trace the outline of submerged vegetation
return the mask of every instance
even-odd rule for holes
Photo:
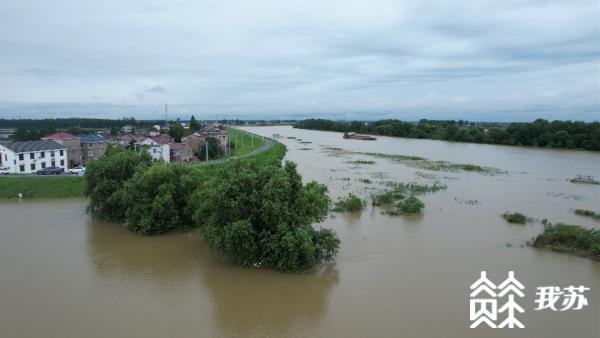
[[[574,213],[581,216],[590,217],[595,220],[598,221],[600,221],[600,214],[590,210],[579,209],[576,209],[575,208]]]
[[[202,227],[202,234],[215,252],[240,265],[269,267],[281,271],[307,271],[322,262],[333,258],[337,252],[340,242],[335,232],[329,229],[314,229],[311,224],[325,220],[330,204],[326,186],[313,182],[304,185],[294,163],[288,162],[283,167],[281,163],[286,147],[276,142],[270,149],[254,157],[210,166],[194,167],[177,164],[152,163],[148,154],[111,146],[101,160],[91,161],[87,167],[85,192],[89,199],[88,212],[97,217],[126,224],[130,230],[149,235],[184,231],[198,226]]]
[[[530,220],[527,216],[518,212],[513,213],[505,212],[502,216],[507,222],[512,223],[520,224],[524,224]]]
[[[559,224],[546,226],[543,232],[532,239],[529,243],[531,246],[550,249],[555,251],[569,253],[590,258],[596,260],[600,260],[600,230],[596,229],[587,229],[577,225]]]
[[[337,212],[346,211],[358,211],[363,210],[365,206],[365,202],[363,201],[357,196],[351,193],[350,193],[345,197],[341,198],[336,201],[332,210]]]
[[[331,259],[337,252],[340,242],[335,233],[329,229],[315,230],[310,224],[324,220],[330,204],[326,186],[313,182],[303,185],[294,163],[286,162],[285,166],[262,166],[253,161],[236,161],[218,170],[215,176],[210,178],[202,188],[197,190],[191,199],[194,211],[193,220],[202,227],[204,237],[214,251],[243,266],[268,266],[280,271],[306,271],[322,261]]]
[[[433,193],[447,188],[447,185],[442,185],[436,182],[432,185],[425,185],[412,182],[411,183],[397,182],[386,182],[386,185],[392,187],[392,189],[371,196],[372,204],[376,206],[388,206],[396,203],[393,208],[385,210],[385,213],[390,215],[413,214],[421,213],[425,205],[425,204],[415,196],[429,193]],[[410,197],[405,199],[405,195]]]
[[[435,171],[458,172],[463,171],[470,172],[474,172],[482,174],[493,175],[505,174],[506,171],[496,168],[483,166],[472,164],[455,163],[444,161],[436,161],[417,156],[396,154],[391,154],[368,152],[349,151],[338,148],[326,147],[325,151],[330,153],[332,156],[353,155],[362,155],[386,159],[419,169]],[[358,160],[349,162],[350,163],[361,164],[373,164],[376,162]]]
[[[575,177],[568,180],[572,183],[583,184],[585,184],[600,185],[600,181],[594,179],[593,177],[589,176],[578,175]]]

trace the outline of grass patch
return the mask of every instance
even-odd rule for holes
[[[302,147],[304,148],[300,148],[297,150],[307,151],[308,150],[312,150],[312,148]]]
[[[232,155],[237,156],[242,156],[247,154],[255,150],[260,148],[265,145],[265,141],[260,137],[238,129],[232,128],[228,128],[227,130],[230,143],[234,146]]]
[[[523,224],[530,220],[528,217],[518,212],[513,213],[505,212],[502,216],[506,221],[510,223]]]
[[[579,209],[576,209],[575,208],[574,213],[581,216],[590,217],[595,220],[598,221],[600,221],[600,214],[590,210]]]
[[[577,225],[570,225],[562,223],[557,223],[559,224],[546,226],[543,232],[532,239],[528,244],[534,247],[544,248],[560,252],[568,253],[590,258],[596,260],[600,260],[600,230],[596,229],[587,229]]]
[[[19,193],[23,194],[23,198],[57,198],[80,197],[84,197],[84,187],[85,183],[83,177],[0,177],[0,198],[17,198]]]
[[[365,206],[365,202],[363,201],[357,196],[349,192],[348,196],[341,198],[336,201],[332,210],[337,212],[346,211],[358,211],[363,210]]]
[[[390,205],[392,204],[396,201],[404,198],[404,195],[402,193],[394,191],[388,191],[381,193],[372,195],[371,197],[372,201],[372,204],[376,206]]]

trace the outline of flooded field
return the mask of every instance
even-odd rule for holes
[[[343,140],[340,133],[299,130],[288,127],[260,127],[244,129],[266,136],[279,135],[288,148],[287,159],[297,162],[304,179],[328,184],[332,200],[352,192],[368,201],[365,211],[354,213],[332,213],[322,225],[336,229],[342,242],[335,264],[314,273],[299,275],[236,267],[210,253],[198,230],[183,234],[142,238],[118,225],[90,219],[85,213],[85,199],[68,199],[0,202],[0,326],[3,337],[397,337],[600,337],[600,261],[528,247],[525,242],[542,230],[541,219],[600,228],[600,222],[574,214],[574,209],[600,210],[600,185],[573,184],[567,180],[581,174],[600,178],[600,153],[468,144],[380,137],[375,141]],[[525,286],[526,297],[518,303],[527,311],[517,317],[527,326],[523,329],[469,329],[469,285],[477,279],[481,270],[487,270],[490,278],[500,283],[511,269]],[[370,204],[369,195],[384,190],[389,181],[447,185],[446,189],[418,197],[427,205],[420,216],[391,216]],[[592,288],[586,295],[590,304],[581,311],[534,311],[536,286],[559,286],[582,285]],[[417,156],[433,161],[478,165],[499,171],[431,170],[439,169],[372,153]],[[524,225],[508,224],[500,215],[507,211],[518,211],[537,220]]]

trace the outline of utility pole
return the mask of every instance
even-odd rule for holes
[[[165,127],[167,126],[168,122],[168,104],[165,104],[165,108],[164,106],[165,112]]]

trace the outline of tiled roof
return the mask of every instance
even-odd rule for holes
[[[162,134],[159,136],[153,136],[147,137],[156,143],[161,145],[164,144],[169,144],[171,141],[171,137],[167,135]]]
[[[41,140],[39,141],[26,141],[4,142],[0,143],[5,147],[16,153],[30,152],[35,151],[50,150],[59,149],[63,149],[68,148],[54,141],[50,140]]]
[[[184,150],[186,145],[182,143],[171,143],[170,146],[170,150],[175,151],[180,150]]]
[[[106,140],[102,137],[98,135],[94,134],[89,134],[85,135],[82,135],[80,138],[80,142],[83,143],[87,143],[102,142]]]
[[[61,140],[74,139],[77,137],[69,133],[63,132],[58,132],[56,133],[45,137],[42,139],[49,140]]]

